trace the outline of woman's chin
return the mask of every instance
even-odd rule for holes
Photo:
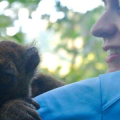
[[[106,73],[108,73],[113,72],[120,71],[120,68],[113,68],[111,69],[107,69]]]
[[[108,73],[113,72],[120,71],[120,59],[115,60],[110,62],[107,62],[107,66],[108,68],[106,72]]]

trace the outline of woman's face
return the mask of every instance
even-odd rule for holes
[[[120,0],[104,0],[105,8],[106,9],[104,13],[97,22],[92,28],[91,31],[93,35],[97,37],[101,37],[103,38],[103,42],[102,46],[103,50],[105,50],[107,53],[106,62],[108,66],[107,72],[113,72],[119,70],[120,70],[120,9],[119,2]]]

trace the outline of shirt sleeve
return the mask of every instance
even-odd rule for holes
[[[85,80],[64,86],[53,90],[45,93],[34,98],[40,105],[40,109],[38,109],[38,113],[39,113],[43,120],[101,120],[101,99],[100,82],[98,77],[94,78],[93,78]]]

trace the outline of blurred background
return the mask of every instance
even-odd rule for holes
[[[90,30],[94,23],[97,21],[104,10],[101,0],[0,0],[0,40],[9,40],[16,41],[19,43],[24,45],[32,43],[34,41],[40,52],[42,57],[41,56],[42,61],[39,67],[40,72],[47,74],[51,74],[58,79],[65,81],[66,83],[70,83],[74,82],[79,81],[86,78],[95,77],[100,74],[105,73],[106,69],[105,58],[105,52],[101,48],[102,40],[98,39],[91,35]]]

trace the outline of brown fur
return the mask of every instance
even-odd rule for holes
[[[38,113],[35,110],[36,104],[31,98],[31,93],[30,84],[33,76],[35,72],[36,68],[39,63],[40,59],[37,49],[34,47],[25,47],[15,43],[8,41],[3,41],[1,42],[0,43],[0,104],[1,108],[0,109],[0,120],[22,120],[22,119],[26,120],[41,120],[39,117]],[[26,113],[30,113],[32,114],[25,115],[27,116],[22,115],[22,112],[24,111]],[[17,114],[18,114],[17,111],[21,111],[20,110],[24,110],[19,112],[20,116],[16,115]],[[14,111],[16,114],[14,114],[13,115]],[[36,115],[37,115],[37,119],[36,119]],[[19,118],[17,118],[14,116],[16,116]],[[30,118],[29,116],[31,116],[31,119]]]
[[[53,77],[49,75],[42,74],[38,74],[37,76],[33,78],[32,87],[32,97],[34,97],[41,94],[53,89],[57,88],[61,86],[65,85],[65,83],[61,81],[59,81]]]
[[[8,41],[4,41],[0,42],[0,120],[41,120],[41,119],[35,109],[39,107],[39,106],[36,102],[31,99],[31,87],[30,85],[35,72],[38,65],[40,61],[40,57],[36,48],[34,47],[29,46],[25,47],[16,43]],[[37,75],[39,76],[34,77],[32,85],[33,91],[32,89],[33,95],[33,97],[53,89],[64,85],[65,84],[61,82],[50,76],[42,74]]]

